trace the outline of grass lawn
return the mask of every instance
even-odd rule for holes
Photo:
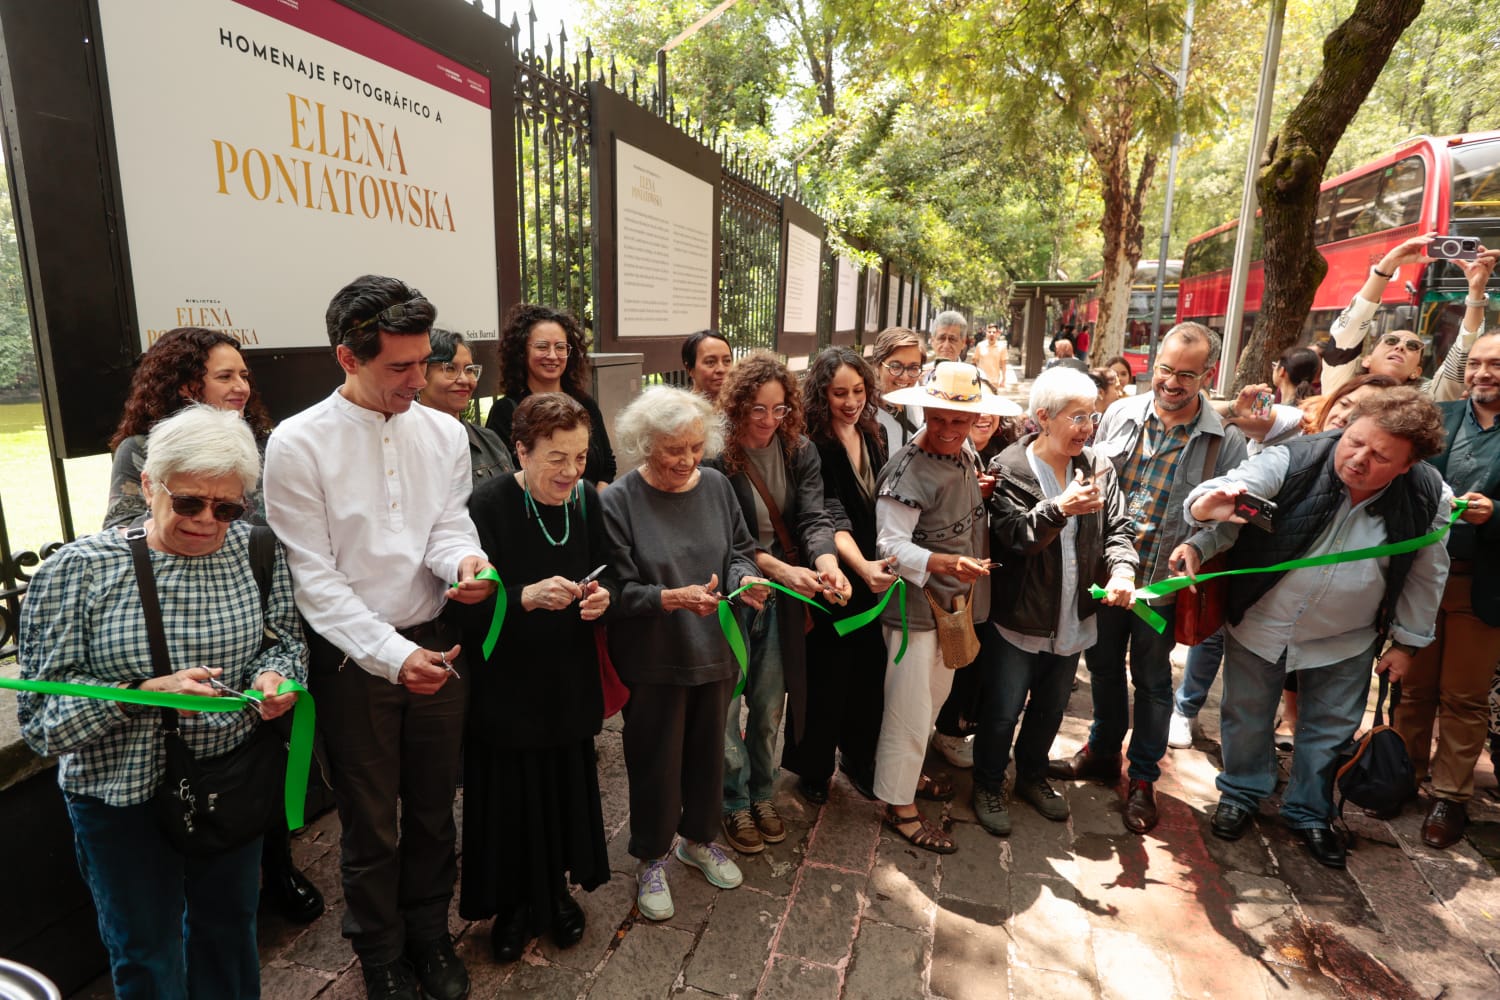
[[[12,552],[35,550],[48,542],[62,540],[62,530],[40,403],[0,404],[0,496]],[[108,454],[64,461],[64,467],[75,530],[80,535],[97,531],[106,507],[110,464]]]

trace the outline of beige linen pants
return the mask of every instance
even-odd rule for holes
[[[891,805],[909,805],[914,801],[928,742],[938,714],[952,687],[954,672],[944,665],[935,630],[910,631],[907,651],[899,665],[894,659],[901,642],[900,629],[883,626],[888,659],[884,685],[885,705],[875,757],[875,791],[878,798]]]

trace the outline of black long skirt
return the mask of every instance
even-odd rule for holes
[[[508,912],[520,904],[528,907],[532,935],[541,935],[550,929],[553,899],[567,878],[589,892],[608,881],[609,869],[593,738],[546,750],[499,747],[472,736],[466,748],[463,818],[463,858],[459,913],[466,919],[477,920]]]

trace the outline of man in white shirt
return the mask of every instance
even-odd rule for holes
[[[363,276],[336,293],[326,313],[327,330],[346,381],[332,395],[279,425],[267,447],[264,481],[268,519],[286,548],[299,609],[310,628],[310,687],[317,700],[343,832],[342,870],[346,912],[342,929],[361,961],[370,1000],[458,1000],[468,994],[468,977],[447,933],[447,915],[456,877],[454,801],[463,731],[467,670],[454,626],[441,616],[448,599],[472,605],[492,595],[495,584],[475,578],[488,567],[466,507],[472,484],[468,444],[461,425],[435,410],[412,405],[426,381],[430,329],[437,311],[420,293],[391,277]]]
[[[998,325],[992,323],[987,326],[985,339],[979,342],[971,353],[971,358],[993,390],[998,392],[1005,385],[1008,349],[1000,333]]]

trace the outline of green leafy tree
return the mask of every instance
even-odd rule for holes
[[[0,196],[0,395],[11,398],[35,396],[40,390],[12,204],[9,197],[5,167],[0,163],[0,186],[6,193]]]

